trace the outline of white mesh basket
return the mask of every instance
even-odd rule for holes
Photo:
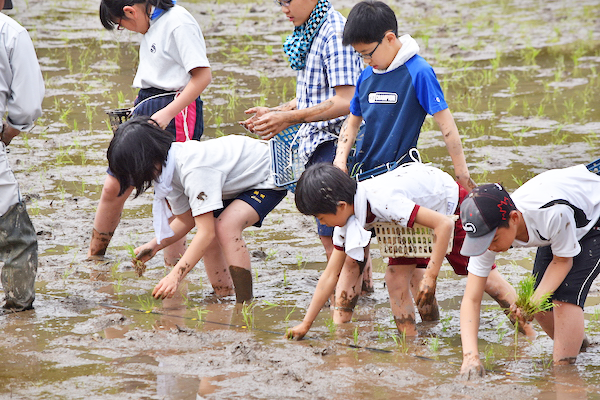
[[[429,258],[433,250],[433,245],[436,239],[433,233],[433,229],[415,223],[412,228],[404,227],[392,222],[378,222],[373,224],[379,245],[380,252],[383,257]],[[451,253],[454,234],[453,228],[449,241],[446,254]],[[457,215],[447,216],[454,221],[458,219]]]

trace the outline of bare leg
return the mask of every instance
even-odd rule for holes
[[[410,291],[410,284],[414,270],[416,269],[416,265],[389,265],[386,271],[385,278],[390,298],[390,303],[396,324],[397,328],[400,333],[405,332],[406,336],[417,336],[413,300]]]
[[[350,321],[355,307],[362,289],[362,275],[360,272],[361,269],[358,261],[346,256],[338,281],[332,303],[333,305],[333,321],[337,324],[344,323]]]
[[[555,301],[556,306],[552,311],[554,315],[553,334],[554,343],[553,354],[554,365],[574,364],[581,347],[584,337],[584,318],[583,309],[577,305],[570,303]]]
[[[239,200],[234,200],[223,212],[216,221],[216,232],[224,257],[229,268],[236,294],[236,302],[240,303],[251,300],[253,296],[250,255],[242,235],[243,230],[257,222],[259,219],[259,215],[250,205],[243,201]]]
[[[502,276],[496,269],[493,269],[487,279],[485,288],[485,292],[493,298],[505,311],[507,313],[511,305],[516,301],[517,295],[515,289]],[[531,323],[518,326],[519,331],[532,339],[536,337],[536,333]],[[515,324],[516,319],[510,315],[506,314],[513,325]]]
[[[434,297],[434,301],[432,304],[428,304],[417,306],[418,311],[421,317],[422,321],[439,321],[439,307],[436,299]],[[412,294],[414,300],[417,296],[418,292],[420,283],[423,277],[425,272],[425,268],[415,268],[412,274],[412,277],[410,283],[410,290]]]
[[[127,199],[133,190],[133,187],[128,188],[123,195],[117,197],[120,187],[118,180],[111,175],[107,175],[105,181],[95,216],[93,230],[94,230],[88,253],[88,259],[101,259],[104,255],[115,230],[119,223],[124,204]]]
[[[203,259],[207,275],[215,293],[218,296],[227,296],[235,294],[233,283],[229,270],[227,262],[224,257],[223,252],[216,237],[213,242],[206,251]]]

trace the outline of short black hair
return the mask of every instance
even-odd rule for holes
[[[296,206],[301,213],[306,215],[329,214],[335,214],[340,200],[353,205],[357,186],[357,182],[346,173],[333,165],[328,163],[318,163],[312,165],[305,170],[302,174],[296,185],[295,198]]]
[[[398,33],[398,23],[394,11],[386,4],[380,1],[366,0],[358,3],[352,8],[349,14],[344,28],[342,44],[346,46],[361,43],[367,44],[381,41],[387,32],[392,31],[397,37]]]
[[[101,22],[105,29],[109,30],[113,30],[118,23],[114,21],[125,17],[123,8],[127,6],[132,6],[135,4],[146,4],[146,13],[149,14],[152,6],[160,9],[167,10],[174,6],[172,0],[102,0],[99,9],[99,14]]]
[[[135,198],[151,186],[153,180],[158,178],[160,171],[156,165],[165,166],[168,153],[174,138],[170,133],[157,126],[149,117],[137,116],[121,124],[117,130],[108,147],[107,155],[110,171],[119,182],[120,186],[119,197],[130,187],[134,186],[136,190]]]

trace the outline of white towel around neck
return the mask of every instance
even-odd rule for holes
[[[345,226],[335,228],[336,232],[335,236],[340,236],[345,238],[344,243],[346,254],[356,261],[364,261],[364,249],[370,242],[371,236],[371,232],[364,229],[366,223],[367,209],[367,201],[365,188],[358,184],[356,193],[354,197],[354,214],[348,220]]]
[[[173,230],[170,228],[168,219],[173,215],[166,203],[166,198],[172,190],[171,185],[177,157],[178,146],[172,145],[168,153],[166,164],[162,168],[161,174],[158,179],[154,181],[153,221],[157,244],[160,244],[163,239],[173,236],[174,234]]]

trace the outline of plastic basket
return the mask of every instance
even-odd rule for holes
[[[588,170],[597,174],[600,175],[600,159],[597,160],[592,162],[587,165]]]
[[[121,108],[123,109],[118,109],[106,111],[109,117],[110,125],[112,130],[114,134],[118,128],[120,124],[126,121],[130,118],[132,113],[132,109],[128,108]]]
[[[279,187],[284,187],[293,192],[295,191],[296,183],[305,168],[304,164],[300,161],[298,153],[298,146],[297,133],[300,125],[294,125],[280,132],[269,141],[271,160],[271,171],[274,177],[275,185]]]
[[[432,254],[435,237],[433,233],[433,229],[415,223],[412,228],[404,227],[392,222],[378,222],[373,224],[379,245],[380,252],[383,257],[394,257],[429,258]],[[448,245],[446,254],[451,253],[454,234],[453,228]],[[457,215],[447,216],[454,221],[458,219]]]

